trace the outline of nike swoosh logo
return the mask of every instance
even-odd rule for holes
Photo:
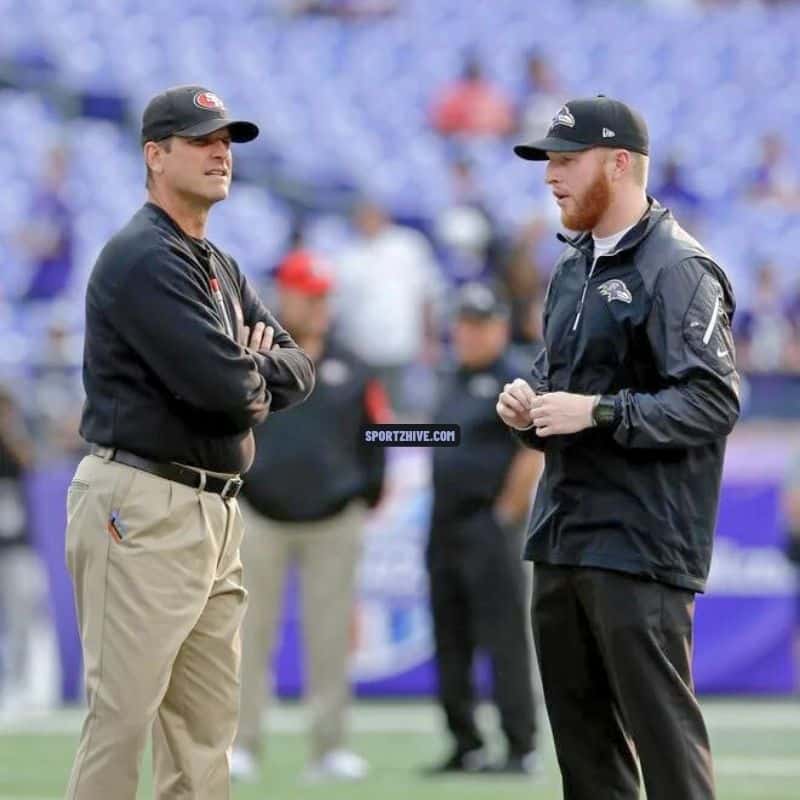
[[[726,349],[717,349],[716,353],[718,357],[722,358],[728,354],[728,350]]]

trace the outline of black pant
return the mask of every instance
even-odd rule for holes
[[[694,593],[622,573],[597,569],[535,565],[532,620],[546,703],[562,777],[564,800],[634,800],[640,796],[637,751],[649,800],[712,800],[715,795],[708,735],[692,685],[691,658]]]
[[[522,755],[534,749],[536,724],[532,680],[532,666],[528,635],[526,584],[521,557],[521,532],[501,529],[488,510],[443,531],[434,529],[428,559],[438,678],[438,696],[458,750],[462,752],[482,746],[482,739],[474,719],[475,693],[472,677],[473,662],[478,647],[489,655],[492,673],[493,695],[511,755]]]

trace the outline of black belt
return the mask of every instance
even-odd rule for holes
[[[200,489],[218,494],[224,499],[237,498],[244,482],[238,475],[227,479],[209,474],[203,470],[196,470],[173,463],[152,461],[125,450],[100,446],[92,444],[91,449],[92,454],[108,460],[112,460],[155,475],[196,489]]]

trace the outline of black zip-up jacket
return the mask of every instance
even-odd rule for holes
[[[147,202],[104,247],[93,269],[87,289],[83,377],[86,396],[80,431],[86,441],[127,450],[157,461],[173,461],[220,472],[241,473],[249,467],[254,451],[252,427],[264,420],[270,410],[276,411],[303,401],[314,388],[314,364],[262,304],[232,258],[207,241],[188,237],[160,207]],[[238,345],[236,335],[242,325],[252,327],[260,320],[274,328],[277,347],[268,353],[255,352]],[[215,278],[220,289],[216,296],[212,289]]]
[[[431,519],[431,539],[458,539],[458,529],[476,513],[491,508],[502,490],[512,463],[520,449],[519,444],[510,436],[496,412],[497,397],[504,384],[520,375],[520,360],[505,351],[494,361],[479,368],[468,368],[462,364],[452,364],[442,371],[437,407],[432,422],[457,424],[461,431],[461,446],[434,448],[432,470],[433,504]]]
[[[525,444],[544,450],[546,464],[533,509],[525,557],[536,562],[612,569],[639,575],[695,591],[703,591],[709,570],[726,438],[739,416],[739,391],[730,321],[736,304],[727,276],[696,241],[680,228],[670,212],[653,200],[646,216],[626,235],[612,254],[599,258],[592,274],[593,244],[590,233],[571,240],[558,261],[547,294],[544,313],[545,349],[533,365],[531,386],[539,392],[565,391],[585,395],[613,395],[616,409],[614,424],[569,435],[540,438],[533,429],[516,434]]]
[[[256,430],[256,459],[246,477],[243,494],[256,510],[271,520],[305,522],[326,519],[341,511],[353,500],[362,498],[370,508],[377,504],[383,488],[386,454],[385,448],[368,447],[362,442],[361,427],[386,421],[388,406],[384,392],[371,368],[347,349],[329,339],[316,364],[316,388],[306,403],[286,414],[272,416]]]

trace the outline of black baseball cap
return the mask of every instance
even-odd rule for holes
[[[480,320],[485,320],[495,317],[508,318],[510,314],[510,308],[506,301],[490,285],[474,282],[466,284],[459,289],[456,297],[455,310],[457,316]]]
[[[619,148],[645,155],[649,154],[649,137],[646,123],[640,114],[621,101],[599,95],[592,98],[572,100],[562,106],[554,117],[545,137],[528,144],[514,146],[514,152],[521,158],[534,161],[547,160],[547,152],[578,152],[596,147]]]
[[[173,135],[190,138],[204,136],[224,128],[229,128],[232,142],[247,142],[256,138],[260,132],[256,124],[248,121],[231,119],[222,101],[216,93],[204,87],[195,85],[186,85],[171,88],[157,95],[150,100],[143,113],[141,135],[141,144],[151,141],[158,141]]]

